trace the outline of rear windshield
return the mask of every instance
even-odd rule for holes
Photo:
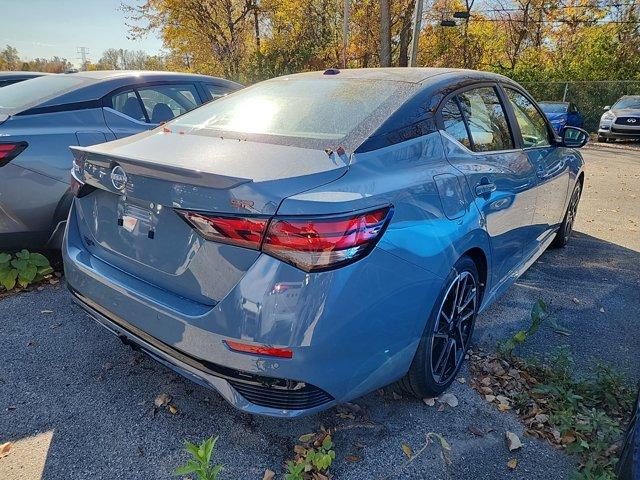
[[[622,98],[616,102],[612,108],[615,109],[640,109],[640,97],[628,97],[626,98]]]
[[[249,137],[282,137],[277,143],[287,143],[286,139],[308,139],[332,144],[344,139],[357,130],[360,136],[370,133],[381,124],[384,119],[407,99],[415,85],[407,83],[388,81],[328,78],[289,78],[285,77],[260,83],[209,103],[176,119],[171,125],[197,131],[219,132],[245,134]]]
[[[0,90],[0,111],[17,112],[25,110],[69,91],[89,81],[85,78],[60,74],[39,77],[23,81],[4,87]]]
[[[562,103],[545,103],[543,102],[538,104],[544,113],[566,113],[568,108],[568,104]]]

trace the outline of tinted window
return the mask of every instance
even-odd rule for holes
[[[67,75],[51,75],[40,77],[6,86],[0,90],[0,109],[21,111],[34,106],[44,101],[61,95],[83,84],[91,82],[84,78]]]
[[[469,126],[474,151],[494,151],[512,149],[513,144],[505,112],[494,88],[490,87],[484,87],[471,90],[458,95],[460,106]]]
[[[523,95],[511,89],[506,89],[507,96],[513,108],[522,136],[523,146],[526,148],[530,147],[549,146],[549,136],[545,120],[532,103]]]
[[[146,118],[141,103],[133,90],[130,90],[114,94],[111,100],[112,108],[117,111],[137,121],[146,122]]]
[[[384,121],[407,97],[407,93],[414,89],[414,85],[400,82],[363,80],[350,78],[307,78],[286,77],[260,83],[233,93],[186,114],[175,120],[172,125],[203,130],[211,130],[310,139],[337,140],[343,138],[360,126],[359,132],[371,132]]]
[[[618,100],[612,107],[612,109],[640,109],[640,96],[634,96],[632,97],[624,97]]]
[[[467,130],[455,97],[446,103],[442,110],[442,117],[445,131],[454,138],[468,148],[471,148]]]
[[[228,88],[216,85],[210,84],[205,84],[205,88],[207,89],[211,96],[213,100],[214,100],[223,96],[230,92]]]
[[[164,122],[193,109],[200,103],[195,86],[191,84],[182,84],[178,85],[162,85],[139,88],[138,92],[141,98],[151,123],[159,123]]]

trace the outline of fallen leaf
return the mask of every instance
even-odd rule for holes
[[[169,410],[171,414],[175,414],[174,415],[178,413],[178,409],[175,405],[171,404],[168,407]]]
[[[518,436],[514,433],[506,430],[505,434],[509,451],[513,451],[522,448],[523,445],[521,441]]]
[[[534,421],[540,423],[546,423],[548,420],[548,415],[544,414],[538,414],[534,417]]]
[[[463,377],[458,377],[457,380],[459,383],[464,384],[466,383],[466,379]]]
[[[401,400],[402,398],[402,396],[397,393],[394,391],[393,393],[392,391],[392,396],[394,400]]]
[[[438,401],[442,403],[445,403],[451,407],[455,407],[459,405],[459,402],[457,398],[454,394],[448,393],[446,393],[438,397]]]
[[[507,404],[507,406],[510,402],[510,400],[508,397],[501,395],[497,395],[496,398],[497,401],[502,404]]]
[[[605,311],[603,307],[600,307],[599,311],[601,312],[599,313],[605,313]]]
[[[165,393],[162,393],[157,396],[154,400],[154,404],[156,408],[158,408],[163,407],[167,405],[171,402],[172,398],[171,396]]]
[[[579,304],[581,302],[577,299],[579,298],[573,297],[572,300],[575,304]]]
[[[59,328],[59,327],[63,325],[61,324],[63,323],[60,322],[50,325],[50,328],[53,329]]]
[[[362,460],[360,456],[350,454],[345,457],[346,460],[350,462],[358,462]]]
[[[48,314],[55,313],[51,310],[41,310],[41,312],[39,313],[44,314]]]
[[[488,394],[486,395],[485,396],[485,400],[488,402],[492,402],[497,398],[494,395]]]
[[[304,446],[300,445],[294,445],[294,452],[297,454],[302,455],[306,454],[307,449]]]
[[[500,403],[497,407],[499,411],[504,412],[510,410],[511,408],[508,404]]]
[[[0,458],[7,456],[9,454],[12,447],[12,443],[10,442],[5,442],[7,443],[0,444]]]
[[[513,470],[517,467],[518,463],[517,459],[515,458],[511,458],[507,463],[508,468],[512,470]]]
[[[307,443],[311,441],[315,438],[316,434],[314,433],[307,433],[309,434],[304,434],[300,436],[298,440],[303,443]]]
[[[263,476],[263,480],[273,480],[275,477],[275,472],[269,469],[266,469]]]
[[[427,398],[423,398],[423,402],[428,406],[434,406],[435,404],[436,398],[428,397]]]
[[[564,445],[570,444],[576,441],[576,437],[574,436],[572,432],[567,432],[560,438],[560,442]]]
[[[406,443],[403,443],[402,445],[402,449],[405,456],[410,459],[413,455],[413,451],[411,447]]]
[[[27,346],[33,348],[37,346],[37,343],[33,340],[32,340],[27,343]]]

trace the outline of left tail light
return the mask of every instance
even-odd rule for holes
[[[27,142],[16,142],[6,143],[0,142],[0,167],[4,166],[16,157],[23,151],[27,148],[28,145]]]
[[[297,217],[227,217],[187,211],[176,211],[179,215],[208,240],[260,250],[269,255],[291,264],[307,272],[328,270],[349,264],[367,255],[381,237],[392,215],[392,208],[389,206],[357,214],[333,216]]]
[[[79,157],[81,158],[74,157],[72,168],[70,174],[70,189],[74,196],[81,197],[94,190],[95,188],[85,184],[83,180],[84,162],[84,157]]]

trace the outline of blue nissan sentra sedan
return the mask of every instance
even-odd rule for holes
[[[65,224],[73,196],[70,192],[69,175],[73,157],[69,149],[70,145],[87,146],[112,140],[148,130],[158,125],[217,97],[238,89],[241,85],[226,80],[208,76],[167,72],[129,71],[95,71],[70,74],[48,75],[4,87],[0,91],[0,248],[60,248]]]
[[[247,412],[286,417],[309,414],[355,398],[393,382],[419,398],[441,394],[456,377],[472,337],[476,316],[502,294],[549,245],[564,246],[569,239],[584,181],[583,160],[576,149],[588,141],[585,131],[568,126],[559,138],[533,99],[515,82],[495,74],[453,69],[391,68],[316,72],[287,76],[262,82],[192,111],[150,132],[92,147],[74,147],[73,187],[75,194],[63,247],[67,283],[76,301],[105,328],[186,377],[215,390],[236,407]]]

